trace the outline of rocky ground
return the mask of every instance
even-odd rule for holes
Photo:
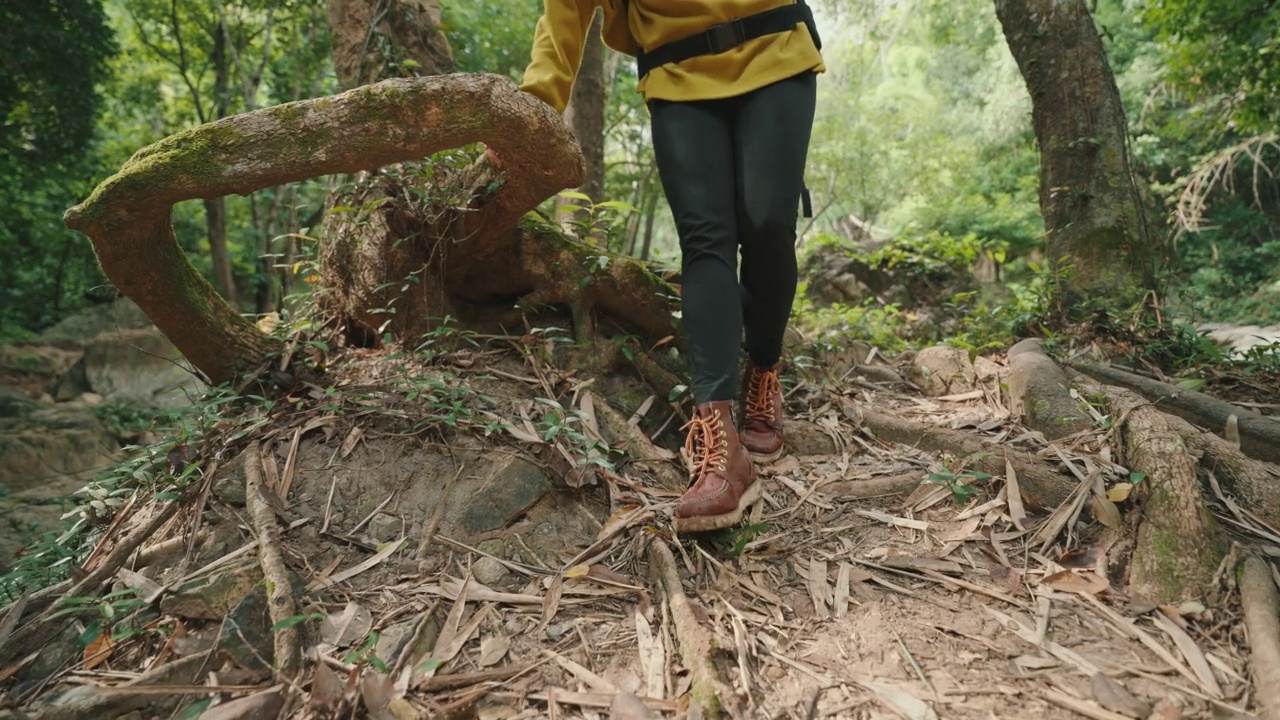
[[[147,439],[144,431],[155,412],[189,406],[202,387],[177,352],[131,302],[93,307],[52,327],[32,342],[0,347],[0,570],[10,566],[16,553],[41,534],[61,527],[60,517],[74,506],[71,496],[85,486],[96,474],[121,458],[121,447]]]
[[[1235,561],[1247,551],[1280,557],[1280,535],[1226,497],[1212,508],[1231,521],[1237,546],[1200,597],[1162,603],[1134,594],[1129,577],[1141,489],[1107,408],[1085,403],[1087,420],[1051,441],[1028,426],[1009,364],[941,348],[888,360],[865,346],[793,362],[807,368],[788,389],[789,455],[761,469],[766,495],[742,527],[707,537],[673,536],[669,517],[683,480],[678,451],[683,411],[629,378],[576,376],[549,341],[492,337],[417,354],[368,350],[335,364],[333,389],[300,391],[269,405],[250,405],[214,424],[203,441],[169,445],[148,465],[157,492],[137,493],[119,512],[94,519],[93,550],[61,585],[24,595],[0,623],[0,672],[10,706],[0,717],[269,717],[632,718],[713,716],[787,718],[1210,718],[1259,716],[1267,666],[1249,663],[1255,624],[1246,628]]]

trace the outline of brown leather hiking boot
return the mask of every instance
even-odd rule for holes
[[[732,402],[720,401],[697,406],[693,419],[685,427],[688,431],[685,449],[691,464],[691,485],[680,499],[675,514],[676,532],[700,532],[730,527],[740,520],[745,509],[758,500],[760,493],[754,467],[746,450],[740,443],[731,413]]]
[[[763,368],[749,362],[744,401],[744,422],[740,440],[754,459],[764,462],[775,460],[784,453],[783,423],[783,405],[782,390],[779,375],[782,364],[780,360],[771,367]]]

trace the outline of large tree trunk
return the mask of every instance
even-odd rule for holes
[[[440,28],[441,8],[439,0],[327,0],[332,37],[332,54],[336,73],[343,88],[351,88],[394,77],[425,76],[450,72],[455,69],[455,62],[447,40]]]
[[[995,7],[1011,51],[1026,82],[1033,104],[1033,124],[1040,151],[1040,207],[1045,220],[1048,254],[1054,263],[1064,258],[1075,268],[1060,286],[1057,300],[1061,310],[1080,310],[1085,299],[1112,307],[1125,307],[1140,300],[1146,288],[1153,287],[1156,250],[1149,232],[1127,154],[1126,121],[1119,93],[1100,38],[1084,0],[995,0]]]
[[[207,198],[204,203],[208,239],[215,281],[219,290],[233,307],[237,305],[237,295],[232,264],[227,243],[227,210],[225,197]],[[217,120],[226,116],[228,104],[229,72],[225,24],[220,19],[214,34],[211,58],[215,73],[213,119]]]
[[[483,141],[505,159],[506,181],[478,176],[448,220],[448,259],[451,274],[462,287],[480,286],[492,268],[511,265],[515,256],[538,262],[537,252],[518,253],[512,244],[521,238],[510,230],[523,215],[557,190],[578,185],[582,177],[582,157],[561,119],[543,103],[521,93],[510,79],[492,75],[449,75],[440,77],[390,80],[329,97],[295,102],[236,116],[174,135],[137,152],[118,173],[100,184],[86,201],[66,212],[67,225],[90,236],[105,274],[154,321],[188,360],[214,383],[232,381],[260,366],[273,346],[266,336],[227,304],[195,270],[177,245],[170,220],[172,205],[185,200],[239,194],[317,176],[370,170]]]
[[[602,12],[597,10],[589,29],[580,67],[572,90],[566,115],[566,119],[579,143],[583,153],[586,169],[582,192],[598,203],[604,199],[604,154],[606,93],[605,88],[604,46],[601,36]]]

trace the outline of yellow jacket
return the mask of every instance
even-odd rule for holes
[[[526,69],[521,89],[545,101],[559,112],[564,113],[580,62],[587,33],[596,7],[603,7],[602,39],[609,48],[634,57],[640,49],[649,51],[668,42],[703,31],[709,27],[787,4],[794,0],[545,0],[545,12],[536,25],[531,62]],[[684,100],[714,99],[739,95],[808,70],[825,71],[822,58],[806,27],[800,23],[795,30],[756,38],[724,53],[700,56],[653,69],[639,84],[638,89],[645,99]]]

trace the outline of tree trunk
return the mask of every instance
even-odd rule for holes
[[[604,48],[601,36],[602,12],[597,9],[587,35],[581,63],[570,98],[566,118],[582,150],[586,168],[582,192],[590,197],[595,204],[604,200],[604,165],[605,106],[606,100],[605,85]]]
[[[439,0],[328,0],[327,7],[332,36],[332,54],[336,73],[343,88],[351,88],[395,77],[426,76],[452,72],[456,67],[450,46],[441,29],[441,6]]]
[[[542,277],[559,269],[562,281],[571,274],[573,286],[538,287],[549,301],[595,287],[636,324],[658,332],[674,322],[660,284],[637,263],[610,263],[606,271],[564,263],[574,249],[566,243],[534,244],[540,237],[511,231],[519,219],[556,191],[581,184],[582,158],[560,117],[542,102],[521,93],[512,81],[496,75],[457,75],[389,80],[333,96],[285,104],[235,116],[174,135],[137,152],[116,175],[102,182],[87,200],[66,212],[67,225],[90,236],[106,276],[150,317],[184,355],[214,383],[232,381],[260,366],[273,345],[268,338],[218,296],[185,258],[175,240],[170,218],[173,205],[184,200],[248,194],[263,188],[318,176],[371,170],[482,141],[504,158],[505,183],[485,169],[466,171],[457,194],[448,197],[436,218],[447,233],[427,238],[427,251],[445,254],[444,276],[451,289],[465,289],[469,297],[519,295],[511,276]]]
[[[222,197],[204,199],[207,231],[215,282],[219,290],[234,308],[237,304],[237,294],[227,241],[226,200]],[[214,94],[214,120],[226,117],[228,104],[229,72],[226,38],[226,27],[220,20],[214,34],[211,58],[215,73]]]
[[[1068,309],[1083,310],[1082,301],[1089,300],[1088,308],[1130,306],[1140,301],[1146,289],[1153,287],[1157,251],[1149,232],[1128,157],[1126,121],[1119,93],[1100,38],[1084,0],[994,0],[997,14],[1010,48],[1024,78],[1032,100],[1032,119],[1040,151],[1040,206],[1045,221],[1048,253],[1053,263],[1064,259],[1074,267],[1059,287],[1056,300],[1065,320]]]

